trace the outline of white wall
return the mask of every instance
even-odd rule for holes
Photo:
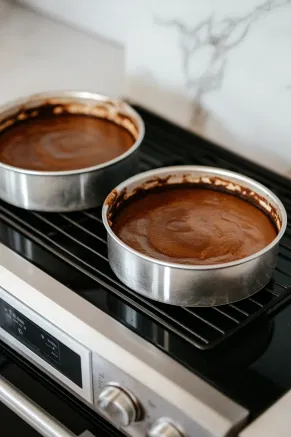
[[[131,21],[130,12],[131,8],[130,6],[131,0],[45,0],[19,0],[19,3],[25,4],[29,6],[59,19],[64,20],[80,28],[112,40],[120,44],[124,44],[125,40],[126,26]]]

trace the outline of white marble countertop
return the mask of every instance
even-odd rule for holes
[[[38,14],[33,11],[4,0],[0,0],[0,104],[12,99],[36,92],[63,89],[89,90],[114,96],[121,96],[123,92],[124,78],[124,55],[122,47],[113,44],[76,30]]]

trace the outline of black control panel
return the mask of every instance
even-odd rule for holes
[[[41,328],[18,311],[0,298],[0,327],[2,328],[11,335],[36,354],[77,385],[82,388],[81,357],[74,351],[69,348],[47,332]]]

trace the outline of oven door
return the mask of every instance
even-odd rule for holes
[[[2,350],[0,344],[0,432],[1,436],[17,437],[21,436],[30,437],[37,437],[41,436],[48,437],[105,437],[114,436],[118,437],[122,435],[96,415],[91,412],[86,412],[86,407],[82,408],[74,398],[68,400],[52,383],[48,384],[45,380],[41,381],[41,376],[34,372],[33,368],[25,368],[16,360],[6,352]]]

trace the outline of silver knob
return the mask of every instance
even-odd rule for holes
[[[183,437],[183,435],[178,429],[175,425],[166,419],[159,419],[149,430],[147,434],[147,437]]]
[[[133,396],[129,395],[127,391],[117,386],[113,385],[107,385],[100,394],[98,398],[98,405],[103,414],[110,420],[114,422],[117,426],[124,427],[128,426],[137,419],[138,411],[138,406],[134,400]]]

